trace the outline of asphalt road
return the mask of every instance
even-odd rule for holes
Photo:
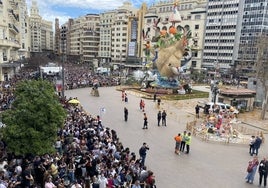
[[[145,165],[155,173],[157,188],[175,188],[179,187],[192,188],[200,187],[213,188],[238,188],[257,187],[259,175],[256,173],[254,185],[245,183],[246,169],[248,162],[251,158],[248,153],[248,147],[244,146],[219,144],[203,142],[193,136],[190,153],[189,155],[183,154],[179,156],[174,154],[175,142],[173,138],[178,133],[182,133],[185,129],[186,123],[193,120],[193,115],[189,113],[189,108],[187,108],[187,100],[184,107],[178,109],[164,101],[161,110],[165,109],[167,112],[167,127],[157,127],[157,114],[158,110],[152,100],[145,100],[145,111],[148,116],[149,127],[148,130],[143,130],[143,114],[139,109],[139,103],[141,97],[128,93],[128,103],[121,102],[121,92],[112,87],[99,88],[100,97],[94,97],[90,95],[90,88],[86,88],[66,91],[65,93],[67,97],[77,97],[81,103],[85,111],[93,115],[101,115],[103,125],[115,130],[124,146],[137,154],[139,149],[144,141],[149,145],[150,149],[147,154]],[[129,115],[128,123],[124,121],[123,111],[124,107],[128,107]],[[260,160],[267,152],[263,149],[267,146],[263,144],[260,150],[259,156]],[[105,107],[105,114],[100,110]]]

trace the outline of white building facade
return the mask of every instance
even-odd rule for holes
[[[20,65],[15,62],[19,59],[19,55],[18,51],[21,47],[20,28],[19,30],[20,25],[19,18],[19,8],[18,3],[17,1],[1,0],[0,3],[0,80],[3,81],[3,80],[7,80],[13,76]]]
[[[39,15],[39,11],[37,3],[35,0],[33,0],[32,3],[32,5],[30,11],[30,15],[29,20],[31,35],[31,47],[30,51],[33,52],[53,51],[53,43],[54,39],[53,32],[53,23],[50,21],[43,20],[41,16]]]

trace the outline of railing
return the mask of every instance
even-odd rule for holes
[[[19,33],[19,31],[15,25],[10,23],[8,24],[9,26],[9,28],[17,33]]]
[[[21,47],[19,43],[16,39],[9,39],[11,40],[5,39],[0,39],[0,45],[3,46],[12,47],[16,48],[20,48]]]
[[[263,135],[262,131],[259,131],[255,129],[252,129],[238,122],[232,124],[232,129],[228,131],[227,131],[223,134],[219,134],[217,130],[209,130],[209,128],[205,126],[195,120],[186,124],[186,130],[191,132],[193,136],[194,136],[202,140],[202,141],[218,143],[225,144],[236,144],[248,146],[250,139],[252,135],[259,135],[263,140]]]

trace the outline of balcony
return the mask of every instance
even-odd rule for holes
[[[8,9],[9,13],[9,17],[10,15],[11,19],[14,19],[15,21],[19,21],[19,15],[14,13],[14,12],[11,8],[9,11]]]
[[[0,39],[0,46],[3,47],[1,46],[5,47],[9,47],[13,48],[20,49],[21,47],[19,43],[16,39],[9,39],[11,40],[5,39]]]
[[[18,34],[19,32],[19,31],[15,25],[10,23],[8,24],[9,26],[9,30],[15,34]]]

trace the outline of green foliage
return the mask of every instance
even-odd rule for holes
[[[66,112],[60,103],[56,95],[52,84],[46,81],[39,80],[23,81],[16,86],[15,95],[15,100],[12,104],[12,108],[2,113],[2,120],[7,126],[1,130],[2,132],[3,139],[7,144],[9,152],[13,152],[18,155],[18,154],[22,155],[31,153],[41,155],[41,154],[50,153],[54,151],[53,145],[56,141],[58,129],[63,126],[66,116]]]
[[[189,94],[182,95],[176,94],[174,94],[162,96],[163,99],[168,100],[185,100],[197,98],[207,98],[209,97],[209,93],[207,92],[199,91],[195,90],[191,90],[193,91]]]

